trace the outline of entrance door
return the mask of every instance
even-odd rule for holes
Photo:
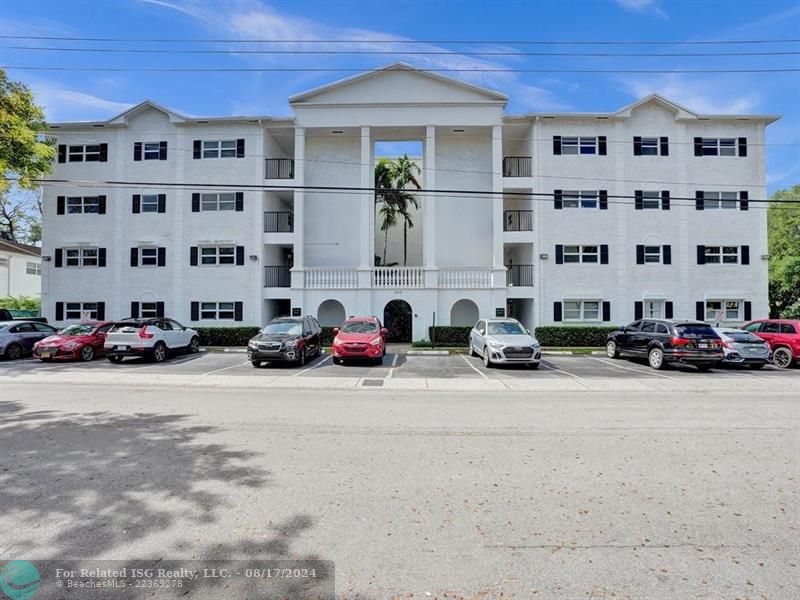
[[[387,342],[401,342],[410,343],[412,340],[412,310],[410,305],[404,300],[391,300],[384,308],[383,320],[384,326],[388,329]]]

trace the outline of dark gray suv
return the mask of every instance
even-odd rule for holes
[[[310,315],[303,317],[278,317],[269,322],[260,333],[251,339],[248,344],[248,357],[254,367],[260,367],[263,362],[290,362],[301,366],[305,364],[307,359],[320,356],[322,331],[317,319]]]

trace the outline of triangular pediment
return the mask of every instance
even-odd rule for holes
[[[145,100],[113,118],[109,119],[108,124],[126,124],[137,116],[149,111],[156,111],[162,113],[167,116],[170,122],[175,123],[181,123],[186,121],[186,117],[176,112],[166,108],[150,100]]]
[[[682,106],[656,93],[652,93],[626,106],[615,112],[613,116],[618,117],[630,117],[635,110],[649,106],[656,106],[672,113],[676,119],[697,118],[697,114]]]

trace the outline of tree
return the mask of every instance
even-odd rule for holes
[[[376,163],[374,177],[375,181],[374,183],[376,203],[380,205],[379,212],[381,219],[380,229],[384,234],[384,245],[382,257],[382,264],[386,266],[389,230],[397,224],[397,211],[394,202],[394,195],[393,184],[391,176],[391,163],[388,159],[382,158]]]
[[[415,195],[406,191],[411,186],[418,190],[422,189],[415,175],[420,174],[420,169],[405,153],[403,157],[399,158],[391,164],[391,177],[396,194],[395,203],[397,211],[403,220],[404,236],[403,245],[404,243],[403,265],[407,265],[407,242],[408,230],[414,226],[410,213],[410,208],[419,209],[419,204]]]
[[[775,318],[800,318],[800,185],[796,185],[789,189],[778,191],[771,196],[768,211],[769,284],[770,306],[770,317]]]

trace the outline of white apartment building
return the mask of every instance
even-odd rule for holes
[[[505,115],[506,95],[398,63],[326,85],[289,98],[294,117],[187,118],[147,100],[109,121],[53,124],[49,133],[58,139],[59,159],[44,198],[43,315],[58,322],[76,320],[87,309],[101,318],[166,315],[194,326],[259,325],[279,314],[315,314],[323,325],[334,325],[354,313],[385,316],[400,338],[424,339],[431,324],[472,325],[480,316],[513,315],[529,327],[553,324],[623,324],[641,316],[716,319],[736,323],[768,314],[766,206],[750,201],[765,198],[765,127],[778,117],[746,115],[700,115],[654,94],[612,113],[586,113]],[[419,141],[422,188],[405,266],[397,250],[402,228],[391,232],[392,266],[378,265],[384,242],[373,191],[376,143]]]
[[[11,296],[18,297],[39,297],[42,289],[41,282],[41,251],[39,247],[20,243],[0,237],[0,298]]]

